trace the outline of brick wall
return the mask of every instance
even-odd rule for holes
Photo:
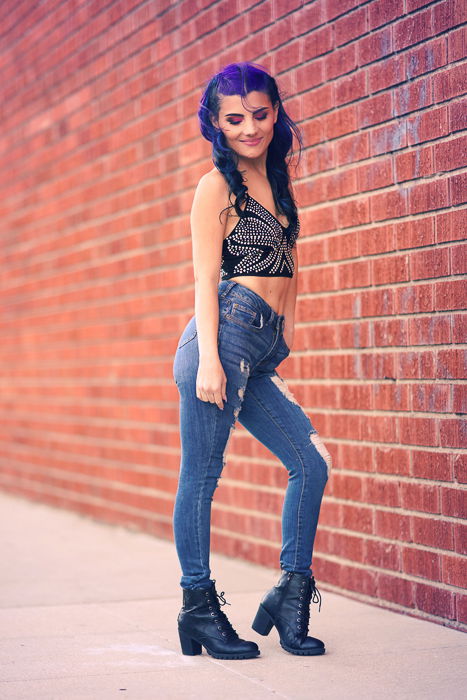
[[[281,370],[326,443],[335,463],[321,510],[313,567],[319,587],[457,628],[467,629],[465,583],[465,445],[463,393],[465,224],[466,136],[465,5],[459,0],[316,0],[311,2],[226,0],[100,2],[52,0],[38,4],[6,0],[0,6],[3,41],[0,55],[2,119],[1,158],[0,489],[169,538],[179,464],[178,393],[171,374],[177,337],[194,310],[189,214],[195,183],[211,166],[209,145],[199,135],[196,114],[202,83],[228,61],[255,60],[273,72],[286,94],[285,106],[302,127],[306,148],[296,183],[302,226],[295,349]],[[238,424],[213,504],[212,549],[271,566],[278,566],[281,505],[288,475],[276,459]]]

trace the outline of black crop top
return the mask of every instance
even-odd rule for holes
[[[223,240],[221,268],[220,272],[222,280],[226,280],[234,276],[244,275],[293,277],[294,271],[294,262],[291,252],[299,233],[300,223],[298,219],[294,230],[290,230],[291,224],[285,227],[266,209],[246,192],[245,216],[239,219],[231,233]]]

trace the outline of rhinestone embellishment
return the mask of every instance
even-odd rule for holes
[[[233,230],[223,241],[221,269],[221,278],[225,279],[229,277],[239,275],[280,276],[293,277],[294,271],[294,263],[291,251],[300,227],[299,220],[294,231],[290,233],[290,242],[287,238],[286,232],[288,227],[283,227],[277,219],[255,199],[248,195],[245,210],[246,216],[238,220]]]

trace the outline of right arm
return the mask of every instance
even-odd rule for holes
[[[223,410],[223,403],[226,399],[226,377],[219,357],[217,341],[219,321],[218,287],[219,281],[223,239],[226,221],[224,211],[220,222],[218,213],[229,204],[227,185],[222,174],[216,170],[202,175],[195,192],[190,217],[195,287],[195,311],[199,353],[199,363],[196,386],[196,394],[199,399],[215,403]]]

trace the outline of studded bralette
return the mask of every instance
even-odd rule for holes
[[[299,220],[293,231],[289,231],[291,225],[285,227],[266,209],[256,200],[247,193],[247,202],[244,210],[245,216],[239,219],[231,233],[223,240],[221,268],[221,279],[226,280],[234,276],[244,275],[293,277],[294,271],[294,261],[292,255],[292,249],[297,238],[300,225]]]

